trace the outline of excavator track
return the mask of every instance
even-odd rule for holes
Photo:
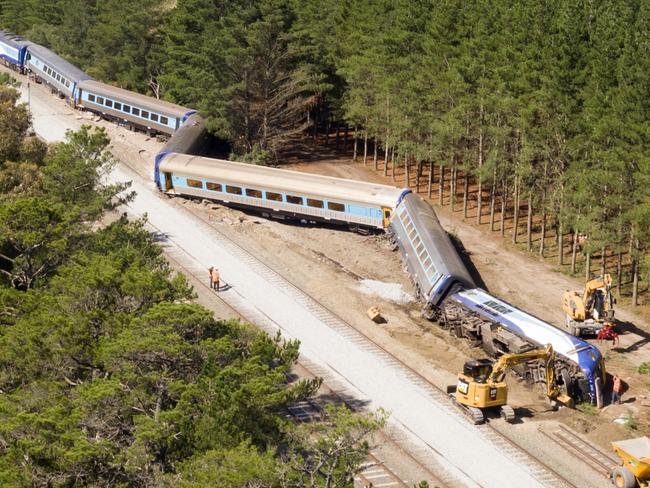
[[[506,404],[506,405],[501,406],[500,413],[501,417],[507,422],[511,423],[515,421],[516,417],[514,410],[511,406]]]
[[[473,421],[475,425],[481,424],[485,422],[485,419],[483,411],[481,409],[474,407],[465,406],[464,408],[466,409]]]

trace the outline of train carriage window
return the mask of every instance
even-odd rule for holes
[[[163,125],[168,125],[169,119],[167,117],[161,116],[160,119],[160,123]],[[261,198],[261,197],[262,196],[258,197]]]
[[[329,210],[343,212],[345,211],[345,205],[340,203],[334,202],[328,202],[327,206]]]
[[[61,76],[58,74],[57,73],[55,79],[59,82],[61,82]]]
[[[262,191],[254,189],[250,189],[248,188],[245,190],[246,196],[256,198],[262,199]]]
[[[208,190],[213,191],[222,192],[222,185],[218,183],[210,182],[206,182],[206,186]]]
[[[88,98],[89,101],[94,103],[96,100],[95,95],[90,94],[89,93]]]
[[[226,188],[226,192],[230,194],[241,195],[242,195],[242,188],[240,187],[233,186],[227,185]]]
[[[426,259],[424,260],[422,264],[425,271],[428,269],[431,264],[431,260],[429,256],[427,255]]]
[[[324,202],[320,200],[307,198],[307,206],[315,208],[323,208],[324,206]]]
[[[151,116],[151,120],[155,122],[158,122],[159,116],[156,114],[152,113]]]
[[[190,187],[195,188],[203,188],[203,183],[201,180],[189,179],[188,177],[187,181],[187,185]]]
[[[141,117],[145,118],[146,119],[150,118],[149,117],[149,112],[143,110],[141,113]]]
[[[105,105],[104,104],[105,101],[103,97],[97,97],[97,104],[101,105]]]
[[[65,82],[65,86],[68,88],[70,87],[70,83],[67,79]]]
[[[133,107],[132,110],[132,114],[136,116],[139,116],[140,114],[140,109]]]
[[[287,195],[286,194],[286,199],[287,203],[299,205],[303,205],[303,198],[299,196]]]
[[[106,100],[105,102],[107,107],[111,107],[113,106],[113,102],[110,100]]]
[[[114,107],[117,110],[122,110],[122,104],[118,102],[115,102]]]
[[[282,194],[271,192],[266,191],[266,199],[268,200],[281,202],[283,201]]]
[[[123,106],[122,110],[126,113],[130,113],[131,109],[132,108],[128,105],[123,105]]]

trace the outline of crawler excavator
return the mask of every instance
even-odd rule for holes
[[[586,283],[582,297],[577,291],[566,291],[563,296],[563,309],[565,313],[565,326],[568,332],[575,336],[590,334],[597,335],[606,322],[612,322],[614,318],[614,310],[613,306],[615,302],[611,290],[612,279],[610,274],[604,274]]]
[[[543,360],[546,373],[546,393],[553,405],[561,404],[572,406],[572,398],[557,385],[554,365],[555,361],[555,354],[550,344],[544,348],[515,354],[505,354],[501,356],[494,362],[489,359],[470,360],[465,363],[463,372],[459,374],[454,396],[455,400],[469,415],[476,425],[485,422],[484,409],[498,409],[502,418],[509,422],[513,422],[516,417],[513,408],[507,404],[507,397],[508,389],[505,379],[508,369],[524,362],[536,360]]]

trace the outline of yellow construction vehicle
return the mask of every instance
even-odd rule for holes
[[[515,421],[515,412],[507,403],[507,385],[505,381],[506,372],[515,365],[534,360],[543,360],[546,374],[546,394],[554,404],[561,403],[569,406],[573,403],[571,397],[561,390],[556,383],[555,364],[555,354],[550,344],[545,348],[514,354],[505,354],[499,357],[496,363],[488,359],[471,360],[465,363],[463,372],[459,374],[454,396],[455,401],[466,410],[476,425],[485,421],[484,409],[499,408],[501,417],[510,422]]]
[[[614,318],[614,310],[613,306],[615,302],[611,290],[612,279],[610,274],[605,274],[586,283],[585,289],[582,295],[575,291],[566,291],[563,296],[563,309],[565,313],[565,327],[570,334],[577,336],[588,334],[597,334],[603,327],[606,322],[612,322]]]

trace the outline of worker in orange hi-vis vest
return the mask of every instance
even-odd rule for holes
[[[214,287],[213,279],[212,276],[214,267],[212,266],[211,265],[208,269],[209,281],[209,285],[211,289]]]
[[[218,268],[214,267],[210,268],[212,286],[216,291],[220,291],[220,276]]]

